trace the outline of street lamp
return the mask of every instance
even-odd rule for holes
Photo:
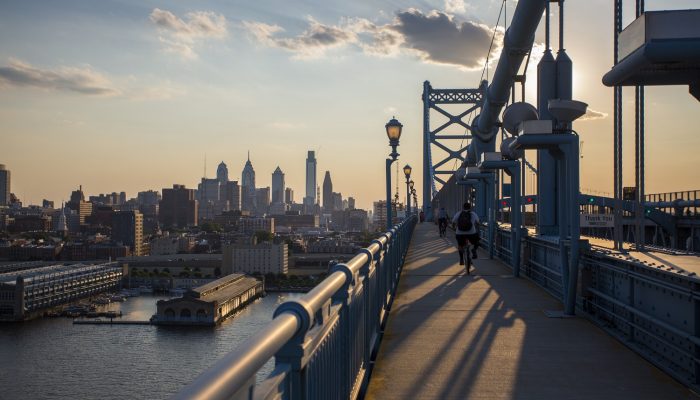
[[[409,202],[408,200],[409,206],[409,212],[411,211],[410,208],[410,199],[411,195],[415,192],[414,185],[414,181],[412,180],[411,179],[408,183],[407,197],[409,198]],[[414,206],[417,210],[417,204],[414,200]]]
[[[407,194],[407,199],[406,216],[410,215],[411,210],[410,189],[410,174],[411,176],[412,169],[410,165],[406,164],[403,169],[406,178]]]
[[[396,160],[399,155],[396,151],[402,131],[403,125],[393,117],[385,126],[386,132],[392,151],[386,161],[386,198],[387,220],[387,232],[391,229],[393,221],[392,221],[391,190],[391,165]]]

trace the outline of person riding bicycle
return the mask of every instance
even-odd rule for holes
[[[477,226],[481,222],[475,212],[471,211],[471,205],[468,201],[463,204],[463,210],[456,213],[452,219],[452,223],[455,228],[455,232],[456,236],[460,261],[460,265],[464,265],[464,252],[468,239],[472,244],[472,258],[477,259],[477,250],[479,243],[479,236]]]
[[[444,207],[441,207],[438,214],[438,221],[439,231],[441,236],[444,236],[446,227],[447,227],[448,221],[448,216],[447,212]]]

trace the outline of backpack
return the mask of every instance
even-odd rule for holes
[[[471,211],[462,211],[459,216],[457,222],[457,229],[464,232],[469,231],[473,228],[473,225],[471,215]]]

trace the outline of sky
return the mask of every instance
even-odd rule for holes
[[[239,180],[249,150],[258,186],[270,186],[272,172],[280,166],[299,203],[304,195],[305,158],[308,150],[317,151],[319,186],[326,170],[330,171],[335,191],[356,198],[358,207],[371,208],[372,202],[385,196],[384,160],[390,151],[383,126],[393,115],[404,124],[398,166],[413,165],[417,192],[422,195],[422,81],[429,80],[434,88],[476,88],[479,84],[502,0],[353,1],[322,0],[292,1],[98,1],[0,1],[0,162],[12,172],[12,190],[26,203],[39,204],[43,198],[62,201],[80,184],[88,195],[125,191],[133,198],[138,191],[170,187],[175,183],[195,187],[202,176],[213,177],[219,161],[228,164],[230,180]],[[612,65],[612,3],[608,0],[571,0],[566,2],[565,46],[574,63],[574,98],[589,103],[589,114],[574,124],[583,142],[581,187],[584,192],[612,193],[612,89],[602,86],[601,77]],[[686,86],[647,88],[647,193],[696,189],[700,138],[688,117],[700,111],[700,103],[691,97]],[[625,89],[625,186],[634,184],[633,89]],[[542,52],[544,36],[541,22],[528,74],[525,101],[535,102],[536,62]],[[647,10],[697,8],[694,0],[647,0]],[[499,53],[503,29],[502,17],[489,58],[492,73]],[[633,1],[625,1],[625,25],[634,20]],[[507,0],[506,11],[508,22],[517,2]],[[559,17],[557,7],[552,7],[553,22]],[[556,23],[551,43],[557,44]],[[435,116],[433,128],[442,122]]]

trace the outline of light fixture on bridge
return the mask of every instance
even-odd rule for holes
[[[386,128],[386,132],[392,146],[397,146],[401,135],[403,125],[393,117],[385,126]]]
[[[403,169],[403,171],[407,179],[407,181],[410,177],[412,171],[412,167],[410,165],[406,164]]]

